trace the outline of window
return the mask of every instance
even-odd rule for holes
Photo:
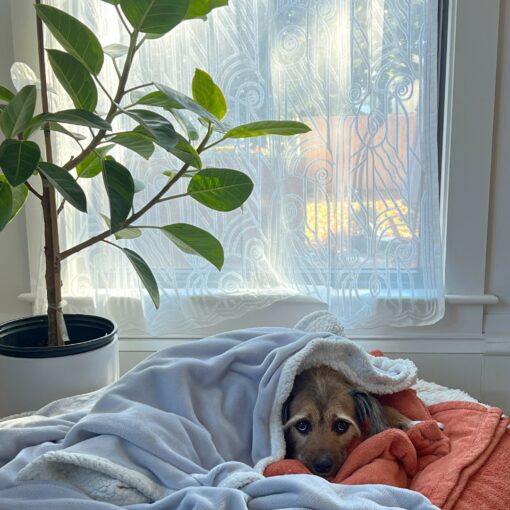
[[[109,313],[112,309],[121,309],[124,315],[131,317],[133,326],[149,312],[151,324],[157,324],[169,315],[178,315],[184,312],[199,315],[204,324],[210,322],[225,309],[233,310],[233,316],[242,314],[254,307],[261,308],[277,302],[283,297],[289,298],[285,304],[299,301],[298,296],[306,293],[301,290],[317,289],[316,298],[307,298],[317,303],[322,298],[340,287],[331,285],[330,281],[342,273],[343,265],[328,265],[331,260],[338,256],[338,247],[348,240],[348,249],[356,245],[357,229],[363,231],[378,232],[372,218],[378,218],[389,225],[379,237],[372,235],[381,245],[390,244],[393,236],[405,239],[409,232],[409,225],[427,224],[423,216],[413,223],[400,221],[410,217],[412,213],[404,210],[405,203],[400,204],[397,198],[392,198],[392,208],[388,209],[383,203],[389,199],[383,195],[380,206],[371,196],[372,219],[366,212],[357,215],[356,202],[363,204],[366,199],[358,190],[359,201],[354,192],[349,198],[350,202],[347,207],[344,200],[336,201],[337,207],[332,211],[326,200],[319,199],[325,188],[320,186],[312,179],[312,186],[307,185],[306,192],[311,194],[313,200],[302,200],[303,194],[294,193],[294,188],[284,185],[276,179],[266,181],[266,185],[260,185],[258,196],[252,197],[252,202],[257,199],[252,211],[245,211],[233,220],[237,227],[231,235],[231,240],[234,244],[244,238],[243,248],[238,253],[238,260],[234,260],[232,267],[247,271],[251,279],[239,279],[239,271],[232,271],[215,275],[202,272],[199,262],[179,258],[178,254],[169,254],[165,247],[161,252],[164,256],[154,254],[153,264],[160,265],[162,272],[159,277],[167,280],[168,296],[172,296],[171,288],[187,289],[188,295],[182,300],[179,307],[172,307],[172,300],[168,300],[168,307],[156,315],[152,315],[148,308],[140,307],[139,288],[135,277],[128,274],[119,274],[118,269],[124,262],[119,259],[113,259],[108,268],[103,267],[100,275],[91,281],[82,277],[74,279],[73,284],[76,295],[81,297],[81,303],[88,303],[94,307],[102,303]],[[490,146],[490,132],[491,120],[490,113],[479,108],[472,108],[472,103],[468,103],[468,92],[472,94],[471,99],[484,90],[485,94],[484,99],[490,98],[491,82],[494,76],[495,62],[495,36],[485,38],[469,60],[474,63],[478,57],[485,72],[475,78],[478,89],[468,83],[464,83],[464,94],[455,92],[455,98],[452,100],[452,89],[462,81],[462,75],[473,79],[474,73],[465,67],[465,60],[460,57],[463,47],[472,48],[471,44],[459,43],[466,37],[476,38],[481,26],[489,31],[484,33],[494,34],[493,26],[497,26],[497,7],[492,5],[485,9],[456,2],[451,2],[453,15],[450,21],[451,47],[455,49],[456,55],[450,54],[448,73],[447,125],[445,131],[446,140],[444,161],[448,163],[446,170],[442,176],[443,183],[442,210],[444,226],[443,230],[445,251],[445,283],[448,292],[472,297],[476,301],[477,297],[483,294],[483,264],[480,264],[480,250],[474,250],[477,255],[470,253],[468,237],[462,228],[456,229],[455,218],[461,210],[467,215],[463,217],[473,219],[474,214],[461,204],[462,200],[457,194],[465,193],[472,199],[481,195],[484,202],[483,189],[487,190],[489,162],[487,158],[487,140]],[[247,73],[236,69],[226,87],[230,92],[229,103],[235,105],[235,114],[244,119],[251,119],[250,115],[263,113],[270,117],[291,116],[301,117],[303,111],[320,112],[325,106],[334,114],[335,104],[340,104],[340,99],[331,94],[312,95],[313,100],[312,105],[304,105],[304,110],[298,111],[297,106],[300,98],[298,94],[295,102],[287,101],[273,87],[282,81],[290,87],[292,79],[286,81],[283,73],[267,74],[267,66],[287,67],[284,57],[298,51],[302,33],[294,28],[301,26],[295,18],[289,27],[296,31],[290,31],[285,38],[281,29],[271,32],[276,43],[281,42],[283,54],[277,57],[278,62],[268,58],[260,69],[250,68]],[[294,140],[287,145],[280,141],[274,142],[262,141],[254,145],[225,147],[224,151],[225,159],[232,158],[238,168],[239,161],[255,173],[262,174],[268,170],[279,170],[278,159],[272,156],[276,150],[279,154],[290,158],[290,162],[301,161],[307,156],[307,151]],[[274,249],[274,254],[268,246],[268,237],[253,236],[247,216],[254,217],[261,221],[267,233],[272,226],[271,216],[264,213],[276,204],[260,201],[275,189],[280,192],[276,205],[282,214],[286,228],[274,236],[277,239],[283,238],[283,250]],[[370,278],[371,272],[381,261],[373,250],[374,243],[366,243],[357,249],[357,256],[371,257],[370,261],[361,270],[356,272],[355,286],[345,286],[348,297],[351,290],[358,296],[362,296],[358,289],[367,289],[369,296],[382,280]],[[467,130],[461,126],[466,120],[458,117],[465,115],[466,104],[470,104],[469,115],[477,115],[477,122],[487,128],[488,136],[476,139],[470,153],[471,161],[460,150],[456,152],[461,143],[456,135]],[[420,329],[420,335],[447,334],[460,325],[460,331],[466,330],[474,325],[472,318],[463,321],[462,307],[454,308],[453,319],[448,310],[445,319],[438,325]],[[370,15],[374,26],[380,27],[385,25],[378,22],[384,19],[384,9],[390,9],[391,2],[372,2],[382,7],[379,12],[363,12],[368,2],[354,2],[340,2],[349,8],[349,17],[341,16],[340,20],[351,19],[356,16],[362,20]],[[195,210],[187,211],[185,204],[178,204],[175,215],[184,212],[189,215],[188,222],[204,222],[225,241],[221,234],[230,219],[204,217],[203,211]],[[453,184],[462,178],[457,172],[461,161],[465,163],[465,167],[472,168],[474,160],[482,164],[484,171],[479,177],[485,179],[481,193],[479,185],[466,184],[453,188]],[[198,64],[209,71],[222,86],[220,69],[214,65],[219,62],[218,55],[211,57],[210,53],[197,52],[200,61]],[[347,222],[347,237],[332,237],[333,243],[329,243],[323,235],[333,226],[344,225],[342,218],[350,215],[355,220]],[[293,248],[296,253],[310,255],[308,270],[287,264],[285,258]],[[255,28],[263,33],[273,30],[271,25],[264,22],[268,19],[261,4],[267,6],[267,2],[259,2],[256,8],[260,9],[255,19]],[[99,251],[87,260],[77,260],[74,264],[77,269],[86,265],[102,266],[105,260],[104,253]],[[406,266],[405,274],[409,282],[413,284],[415,289],[423,289],[423,275]],[[183,86],[177,87],[183,90],[187,90],[195,63],[185,61],[182,76]],[[339,135],[328,124],[324,129],[329,146],[334,148]],[[382,281],[387,285],[404,273],[400,272],[390,265]],[[381,302],[389,304],[391,309],[393,296],[391,292],[386,294],[386,300],[364,301],[368,309],[380,306]],[[350,72],[341,74],[352,81],[358,80],[363,84],[362,72],[354,65]],[[230,23],[226,26],[245,40],[249,40],[249,32],[241,26]],[[422,293],[423,300],[415,299],[415,303],[426,307],[440,296],[436,289],[431,297]],[[251,60],[267,49],[260,45],[249,46],[246,57]],[[322,272],[321,259],[314,258],[316,247],[325,245],[323,260],[327,263],[328,271]],[[289,241],[288,230],[297,231],[301,243],[296,249]],[[332,2],[316,2],[318,19],[328,13],[326,7]],[[218,283],[224,284],[231,292],[225,296],[210,290]],[[178,266],[182,269],[171,276],[163,272],[168,263],[174,267]],[[462,271],[452,263],[454,253],[465,262]],[[321,37],[313,39],[321,43],[332,34],[332,30],[321,30]],[[397,102],[389,103],[386,111],[389,115],[396,112],[398,107]],[[290,180],[295,176],[286,167],[278,174]],[[283,9],[294,2],[272,2],[270,6]],[[381,103],[381,99],[375,93],[373,101],[369,106],[375,110]],[[382,333],[391,331],[390,335],[409,334],[409,329],[398,330],[398,334],[389,329],[381,329]],[[326,67],[319,57],[313,71],[323,71]],[[381,37],[379,47],[390,44],[392,38]],[[303,15],[306,28],[312,25],[313,19],[308,15]],[[327,276],[326,284],[322,285],[317,275],[320,271]],[[91,297],[88,293],[91,285],[99,289],[98,294]],[[359,109],[358,113],[367,117],[373,112],[369,109]],[[289,266],[292,270],[292,282],[299,281],[299,285],[289,285]],[[400,123],[395,120],[390,130],[397,132],[400,128]],[[265,285],[254,287],[250,285],[259,278],[263,281]],[[179,47],[170,52],[170,57],[176,59],[179,54]],[[271,101],[261,104],[261,100],[266,99],[267,90],[271,91]],[[434,239],[431,235],[429,249],[438,249]],[[97,13],[89,12],[89,22],[96,20]],[[483,219],[475,219],[473,223],[483,228]],[[200,269],[190,278],[189,267]],[[266,84],[260,78],[271,76],[271,84]],[[337,30],[336,35],[345,36],[348,31]],[[113,291],[108,291],[107,280],[111,290],[111,282],[116,280]],[[210,30],[215,30],[211,19],[207,24]],[[408,134],[412,133],[412,121],[407,126]],[[419,6],[420,2],[405,2],[404,4]],[[365,190],[372,187],[368,179],[365,183]],[[293,6],[302,6],[308,2],[295,2]],[[320,102],[320,97],[327,97],[329,103]],[[300,13],[291,13],[292,9],[286,14],[296,17]],[[441,267],[436,265],[431,274],[434,274]],[[206,293],[200,290],[205,285],[209,289]],[[203,41],[212,41],[209,36],[205,35]],[[267,260],[268,254],[273,258],[270,265]],[[159,160],[161,167],[166,165],[165,160]],[[208,309],[210,313],[202,315],[203,309]],[[63,1],[54,2],[58,6],[63,6]],[[284,16],[279,16],[278,20],[283,24]],[[426,5],[430,6],[430,2],[422,2],[422,7]],[[223,156],[219,154],[213,156],[213,160]],[[73,230],[73,236],[78,230],[77,224]],[[469,140],[469,133],[464,132],[465,138]],[[182,336],[178,328],[172,330]],[[299,79],[299,73],[295,72],[294,78]],[[464,242],[458,242],[459,237],[463,237]],[[390,213],[391,210],[397,210],[398,214]],[[182,281],[186,283],[185,287],[178,283]],[[185,37],[180,44],[186,45]],[[143,333],[133,330],[134,335]],[[282,38],[278,40],[275,36],[279,34]],[[118,42],[118,40],[112,40],[105,43]],[[268,89],[260,88],[262,83]],[[311,157],[312,163],[318,159]],[[302,198],[295,200],[296,194]],[[436,130],[430,129],[429,135]],[[282,196],[291,200],[282,200]],[[403,2],[396,2],[400,7]],[[322,175],[317,171],[317,178]],[[322,87],[325,83],[318,81]],[[153,246],[160,242],[155,240]],[[167,336],[156,332],[156,335]],[[337,232],[345,232],[341,228]],[[368,121],[366,125],[367,131],[369,126]],[[474,153],[475,145],[478,151]],[[358,330],[362,335],[364,330]],[[339,294],[339,299],[344,296]],[[325,28],[319,24],[319,28]],[[355,193],[357,188],[353,186]],[[274,264],[274,258],[278,263]],[[258,292],[262,288],[264,292]],[[163,218],[165,213],[161,212]]]

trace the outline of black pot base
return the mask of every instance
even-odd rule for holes
[[[47,331],[48,321],[46,315],[28,317],[7,322],[0,325],[0,355],[25,358],[42,358],[66,356],[95,350],[112,342],[117,335],[117,326],[110,320],[99,316],[78,314],[65,314],[65,320],[70,341],[63,346],[47,346]]]

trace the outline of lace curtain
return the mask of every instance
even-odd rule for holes
[[[225,264],[221,273],[199,257],[185,256],[157,232],[147,231],[142,238],[118,242],[140,253],[154,271],[162,292],[160,311],[156,311],[130,265],[119,250],[101,243],[74,256],[64,264],[65,296],[70,309],[113,316],[125,336],[169,336],[192,332],[196,328],[218,323],[293,296],[309,296],[327,304],[346,326],[421,325],[436,322],[444,313],[439,225],[437,150],[437,0],[230,0],[230,6],[214,10],[207,21],[187,21],[162,38],[148,42],[139,54],[128,87],[147,82],[149,77],[191,95],[191,80],[196,67],[206,70],[224,91],[230,109],[225,120],[232,125],[267,119],[295,119],[308,123],[313,132],[295,137],[265,137],[231,141],[218,146],[204,158],[204,165],[239,169],[249,174],[255,183],[254,192],[242,209],[229,213],[214,212],[190,199],[175,200],[153,208],[140,224],[160,225],[184,221],[206,229],[219,237],[225,249]],[[62,246],[69,247],[104,229],[100,213],[109,213],[101,177],[81,180],[93,214],[86,216],[68,207],[62,218]],[[127,35],[108,3],[53,0],[47,2],[82,19],[106,45],[127,42]],[[116,148],[113,153],[146,187],[136,195],[135,208],[154,195],[166,178],[162,172],[177,168],[177,160],[159,148],[149,163],[132,152]],[[55,144],[60,163],[79,150],[70,139],[57,134]],[[53,78],[52,109],[73,105]],[[110,88],[118,79],[108,58],[99,79]],[[123,118],[114,124],[117,130],[133,128],[132,122]],[[59,47],[48,34],[47,46]],[[97,111],[108,109],[104,98]]]

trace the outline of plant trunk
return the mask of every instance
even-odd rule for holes
[[[64,345],[63,331],[60,326],[62,321],[62,304],[61,293],[62,283],[57,218],[57,212],[55,191],[44,177],[43,180],[43,197],[42,202],[44,226],[45,279],[46,287],[48,323],[48,346],[57,346]]]
[[[55,190],[45,177],[41,175],[43,190],[42,203],[44,227],[45,278],[46,287],[48,324],[48,346],[59,346],[64,345],[64,340],[67,336],[62,309],[61,291],[62,287],[58,224],[58,219]],[[37,16],[37,31],[39,64],[41,87],[42,113],[48,113],[48,101],[44,46],[43,29],[41,20]],[[52,163],[53,159],[52,155],[51,136],[49,126],[45,125],[44,134],[46,154],[46,161]],[[36,0],[36,4],[40,4],[40,0]]]

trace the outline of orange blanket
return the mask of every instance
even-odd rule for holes
[[[413,390],[406,391],[380,397],[381,403],[393,406],[413,420],[425,420],[406,432],[395,429],[390,429],[351,446],[351,452],[341,469],[330,481],[335,483],[352,484],[385,484],[419,491],[426,496],[437,506],[445,510],[465,510],[473,508],[496,510],[508,510],[510,506],[510,434],[507,429],[510,420],[502,415],[501,410],[469,402],[446,402],[426,408]],[[311,473],[308,469],[297,460],[285,459],[269,465],[265,471],[265,476]],[[438,428],[437,422],[442,422],[445,426],[444,432]]]

